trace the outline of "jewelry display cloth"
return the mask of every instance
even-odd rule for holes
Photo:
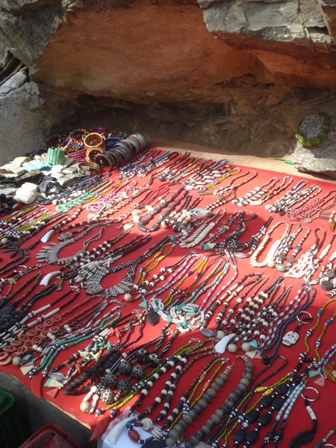
[[[243,308],[248,306],[244,300],[278,281],[281,285],[273,297],[283,314],[275,329],[269,332],[272,315],[265,316],[264,335],[275,345],[269,350],[251,346],[247,353],[242,350],[243,338],[231,346],[216,339],[211,353],[197,359],[178,381],[172,400],[172,408],[204,366],[217,355],[228,360],[223,369],[232,364],[232,371],[223,388],[185,432],[186,439],[200,428],[236,387],[245,366],[239,357],[244,355],[252,360],[256,377],[264,369],[267,356],[274,357],[270,367],[256,382],[276,373],[259,386],[269,388],[286,375],[290,376],[298,364],[302,353],[308,358],[322,358],[335,342],[335,325],[333,321],[336,305],[332,295],[336,244],[334,236],[335,185],[331,182],[303,178],[299,176],[233,164],[223,161],[229,168],[223,176],[221,169],[214,169],[197,183],[193,181],[191,168],[201,161],[211,166],[210,161],[194,158],[178,172],[177,158],[139,177],[135,164],[134,174],[120,184],[120,170],[107,173],[109,184],[102,191],[80,205],[81,211],[72,223],[78,223],[97,215],[104,208],[105,224],[93,222],[83,233],[78,232],[63,245],[58,238],[64,229],[71,232],[66,225],[58,227],[48,241],[41,241],[48,230],[56,229],[55,224],[46,227],[24,242],[20,249],[28,248],[29,257],[13,271],[2,274],[2,278],[9,278],[31,267],[31,272],[12,281],[2,281],[2,298],[11,284],[12,292],[26,284],[29,289],[33,283],[27,281],[39,272],[45,284],[35,285],[28,298],[58,281],[58,286],[33,304],[32,311],[48,304],[52,308],[69,301],[57,314],[67,321],[93,311],[94,303],[108,291],[106,309],[101,313],[119,313],[124,320],[121,328],[108,333],[108,342],[112,348],[130,331],[130,344],[124,350],[157,340],[164,326],[169,324],[171,333],[178,329],[178,334],[165,356],[171,355],[181,347],[206,342],[215,334],[216,318],[224,302],[212,309],[212,315],[207,318],[206,313],[218,298],[225,297],[225,292],[247,275],[239,303],[233,295],[219,326],[223,333],[234,334],[240,322],[247,323]],[[312,421],[306,410],[304,396],[309,399],[318,423],[314,441],[320,440],[335,424],[333,408],[336,384],[312,364],[300,381],[304,385],[288,416],[280,446],[287,446],[297,433],[311,428]],[[99,434],[109,421],[109,410],[97,417],[94,413],[82,412],[80,408],[85,393],[66,395],[62,389],[56,392],[58,383],[41,369],[30,377],[30,364],[17,366],[3,357],[1,369],[18,379],[38,396],[52,403]],[[84,250],[91,251],[95,262],[95,246],[119,237],[113,248],[125,244],[140,246],[116,259],[107,269],[123,261],[127,268],[109,272],[98,281],[101,289],[93,292],[88,269],[78,282],[65,278],[61,285],[59,274],[66,271],[65,264],[56,263],[70,261]],[[187,194],[199,201],[192,212],[198,224],[187,236],[181,237],[181,225],[176,232],[171,226],[158,226],[146,233],[165,210],[164,198],[170,197],[170,204],[174,204],[171,214],[186,200]],[[174,300],[185,291],[188,298],[206,277],[210,279],[193,303],[197,308],[182,311],[194,315],[189,319],[178,319],[175,314],[156,313],[157,324],[145,316],[141,324],[135,320],[131,327],[126,328],[131,318],[149,309],[149,304],[166,302],[173,309]],[[135,190],[147,184],[149,193],[144,214],[135,212],[137,199],[109,214],[109,189],[121,192],[128,185],[120,199],[126,201]],[[71,346],[64,345],[48,366],[48,370],[64,362],[63,373],[70,368],[69,358],[87,346],[92,338]],[[294,211],[295,204],[286,212],[275,212],[271,205],[288,193],[281,206],[289,205],[297,192],[307,190],[305,207]],[[127,273],[133,281],[156,278],[153,293],[124,288],[120,286]],[[159,394],[168,376],[162,376],[136,410],[141,413]],[[256,446],[261,445],[278,412],[274,410],[272,423],[261,428]],[[233,435],[242,426],[229,426],[221,442],[228,433],[228,447],[234,446]],[[253,395],[245,412],[255,408],[263,392],[255,392],[252,387]],[[10,261],[11,252],[1,251],[2,267]],[[160,282],[160,269],[173,265],[169,274]],[[170,181],[159,176],[168,165],[167,173],[177,175]],[[87,368],[74,363],[74,379]],[[140,392],[117,411],[116,415],[135,402]],[[258,235],[255,251],[249,256],[252,237]],[[311,301],[303,293],[295,309],[295,298],[308,289]],[[297,317],[290,320],[292,310],[301,310]],[[154,149],[154,154],[146,153],[147,159],[162,153]],[[42,206],[57,214],[57,206]],[[155,419],[161,407],[147,417]],[[130,273],[132,260],[140,260]],[[328,367],[335,358],[331,357],[323,367]],[[198,227],[202,232],[190,239]],[[255,279],[257,283],[248,285],[248,279]],[[194,401],[201,392],[201,388],[195,392]],[[310,364],[305,362],[299,374]],[[256,428],[256,423],[251,423],[249,430]],[[182,177],[189,169],[192,175]],[[133,204],[133,211],[124,217]],[[283,270],[290,263],[293,269]],[[130,439],[129,447],[137,445]],[[260,309],[268,303],[265,298]],[[67,213],[74,213],[75,205]],[[169,341],[169,333],[162,345]],[[57,302],[68,291],[68,296]],[[106,406],[99,401],[98,408]],[[188,264],[194,255],[195,262]],[[165,236],[169,238],[160,246]],[[141,276],[147,268],[147,276]],[[20,298],[21,291],[13,300]],[[152,246],[153,250],[144,256]]]

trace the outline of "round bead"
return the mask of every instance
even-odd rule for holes
[[[196,419],[196,418],[198,414],[194,409],[191,409],[188,414],[189,415],[194,419],[192,420]]]
[[[223,331],[219,330],[218,332],[217,330],[216,337],[218,340],[224,339],[222,338],[226,335],[225,334]]]
[[[208,405],[208,401],[205,399],[203,398],[199,400],[198,403],[204,410],[207,406]]]
[[[230,353],[235,353],[237,351],[237,347],[236,344],[229,344],[227,348]]]
[[[240,381],[241,386],[242,385],[247,386],[249,385],[249,380],[246,378],[242,378]]]
[[[16,366],[20,366],[22,361],[21,357],[19,356],[15,356],[12,360],[13,365]]]
[[[201,430],[203,434],[208,435],[210,434],[211,430],[206,424],[202,426]]]
[[[174,439],[170,437],[168,437],[165,441],[166,444],[168,448],[169,448],[173,447],[176,443],[175,439]]]
[[[190,442],[195,445],[197,445],[201,439],[202,437],[203,439],[203,435],[200,430],[196,432],[197,435],[192,435],[190,438]],[[198,435],[201,435],[201,437],[198,437]]]
[[[218,409],[215,411],[215,415],[219,417],[221,419],[222,419],[224,415],[224,411],[222,409]]]
[[[207,392],[209,396],[214,397],[215,397],[217,392],[212,386],[208,388]]]
[[[193,422],[193,418],[191,417],[189,413],[183,417],[186,422],[187,424],[188,422],[188,425],[192,423]]]
[[[80,410],[83,412],[88,412],[90,408],[90,403],[87,401],[82,401],[82,403],[80,405]]]
[[[169,433],[169,438],[171,438],[176,440],[178,439],[180,435],[179,432],[174,429],[172,429]]]

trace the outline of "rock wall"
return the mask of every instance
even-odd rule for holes
[[[336,50],[332,20],[332,4],[328,11],[313,0],[290,1],[258,0],[251,1],[171,0],[51,0],[4,0],[0,7],[0,39],[9,51],[28,67],[29,80],[37,85],[46,113],[38,118],[42,140],[52,131],[68,131],[76,127],[92,127],[98,124],[124,132],[147,131],[153,136],[184,140],[239,152],[281,155],[292,151],[296,142],[294,136],[296,126],[308,113],[321,112],[333,113],[335,109],[336,69]],[[21,142],[16,140],[17,151],[22,152]],[[0,141],[0,151],[7,151]]]

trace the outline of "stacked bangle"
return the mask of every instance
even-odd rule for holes
[[[101,134],[97,132],[92,132],[88,134],[87,134],[83,140],[86,153],[86,161],[89,162],[95,162],[97,155],[102,153],[105,152],[105,143],[106,139],[105,139],[104,135]]]

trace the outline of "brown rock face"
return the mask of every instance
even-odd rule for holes
[[[240,152],[281,155],[294,149],[296,142],[294,137],[296,125],[309,113],[322,112],[332,113],[335,108],[336,68],[336,56],[331,4],[328,14],[315,0],[277,2],[270,0],[248,2],[191,0],[55,0],[47,2],[43,0],[3,1],[0,10],[0,38],[9,50],[29,67],[30,78],[39,86],[46,108],[45,135],[51,130],[70,130],[75,127],[91,127],[98,124],[125,132],[146,131],[154,136],[173,138]]]
[[[174,2],[155,2],[140,0],[128,8],[114,8],[103,10],[80,11],[69,17],[68,23],[63,23],[58,30],[49,40],[40,59],[37,63],[34,79],[55,87],[76,90],[81,93],[140,103],[200,101],[210,103],[219,103],[223,101],[223,89],[218,85],[229,82],[233,77],[241,77],[249,72],[250,53],[238,51],[211,36],[206,29],[200,9],[194,5],[180,5]]]

